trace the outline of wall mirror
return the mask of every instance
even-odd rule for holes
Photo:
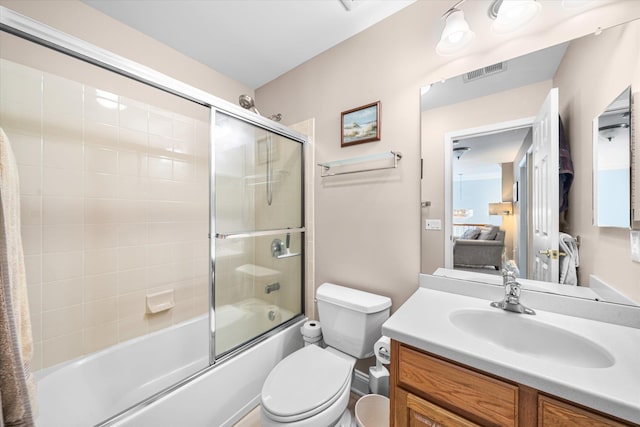
[[[631,108],[631,87],[627,87],[622,93],[613,100],[599,116],[594,119],[593,144],[594,156],[593,173],[594,225],[601,227],[615,227],[630,228],[630,168]]]
[[[631,87],[637,87],[640,79],[640,22],[634,21],[564,43],[421,87],[421,137],[423,164],[422,201],[433,201],[422,208],[422,272],[431,274],[440,267],[439,274],[498,284],[501,265],[507,258],[516,261],[522,279],[532,279],[531,287],[543,291],[626,304],[640,302],[640,290],[632,277],[599,282],[616,297],[605,297],[593,292],[594,282],[604,269],[616,269],[617,259],[603,267],[597,259],[610,254],[598,245],[592,211],[609,184],[603,182],[595,194],[595,174],[599,167],[611,170],[614,166],[605,161],[606,151],[592,142],[595,129],[600,133],[600,118],[610,109],[624,108],[622,98],[630,107]],[[625,251],[618,261],[634,272],[629,252],[629,193],[632,188],[621,188],[619,201],[606,203],[626,214],[626,230],[611,231]],[[442,219],[442,229],[426,229],[426,219]],[[627,151],[633,147],[633,137],[626,137]],[[627,153],[627,178],[629,183],[629,157]],[[439,151],[444,150],[444,163]]]

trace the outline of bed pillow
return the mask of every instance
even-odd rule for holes
[[[483,226],[480,230],[480,234],[477,239],[480,240],[495,240],[496,237],[499,229],[499,227],[495,226]]]
[[[481,234],[481,230],[480,229],[476,227],[476,228],[469,229],[464,232],[461,237],[463,239],[474,239],[472,240],[478,239],[479,235]]]

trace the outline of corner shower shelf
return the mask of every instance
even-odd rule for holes
[[[397,168],[399,160],[402,158],[402,152],[389,151],[382,153],[365,156],[362,156],[333,161],[330,162],[318,163],[318,166],[322,166],[321,177],[333,176],[337,175],[348,174],[371,171]],[[388,166],[373,167],[369,168],[332,172],[330,172],[331,168],[335,168],[353,164],[378,161],[386,159],[393,159],[393,164]]]

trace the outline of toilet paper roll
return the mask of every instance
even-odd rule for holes
[[[312,338],[316,338],[322,336],[321,327],[320,322],[315,320],[311,320],[304,323],[300,330],[303,337]]]
[[[376,358],[380,363],[385,364],[390,364],[390,338],[386,336],[382,336],[374,345],[374,353]]]

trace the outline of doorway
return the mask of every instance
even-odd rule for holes
[[[520,191],[527,178],[527,157],[531,146],[533,117],[450,132],[445,135],[445,151],[447,158],[445,162],[445,234],[445,267],[487,273],[498,274],[504,259],[515,259],[519,266],[522,256],[526,257],[527,241],[527,217],[526,202],[521,203],[523,195]],[[483,242],[477,239],[477,234],[491,227],[495,234],[483,235]]]

